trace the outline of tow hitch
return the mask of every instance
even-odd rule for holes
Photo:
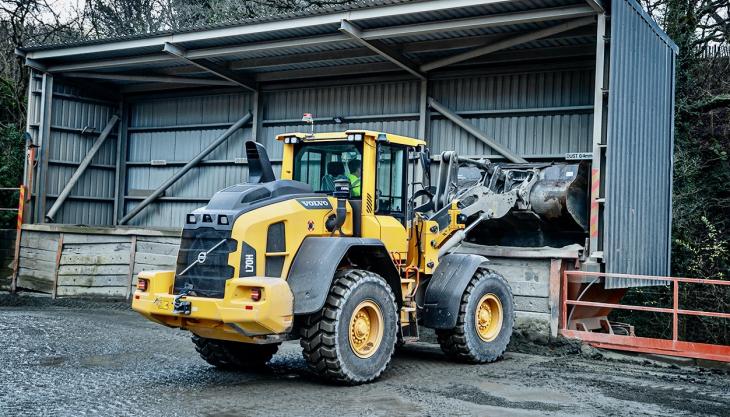
[[[179,294],[174,297],[173,304],[173,313],[181,314],[186,315],[190,315],[192,309],[191,302],[182,299],[189,294],[192,290],[192,285],[187,284],[183,290]]]

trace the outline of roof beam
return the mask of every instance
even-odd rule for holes
[[[157,46],[162,47],[166,42],[173,43],[180,43],[254,34],[284,30],[312,27],[318,27],[329,24],[338,24],[341,20],[346,19],[353,21],[383,17],[405,15],[492,4],[507,3],[513,0],[432,0],[430,1],[407,2],[379,7],[367,7],[355,10],[349,10],[319,15],[313,15],[291,19],[270,20],[235,26],[231,26],[199,31],[189,31],[181,33],[165,33],[137,39],[129,39],[102,43],[96,42],[73,46],[55,48],[31,49],[25,50],[28,57],[36,59],[57,58],[72,55],[92,54]]]
[[[205,86],[231,86],[236,85],[228,81],[193,78],[166,76],[139,75],[119,74],[97,73],[72,72],[63,73],[63,77],[75,78],[98,79],[102,80],[115,81],[146,82],[184,84],[189,84]]]
[[[229,64],[230,70],[237,70],[270,67],[300,63],[323,62],[335,59],[362,58],[360,57],[377,56],[367,48],[362,47],[310,53],[301,53],[280,56],[256,58],[234,61]],[[451,49],[458,49],[481,46],[508,38],[509,35],[500,34],[496,35],[472,36],[467,38],[432,40],[407,43],[399,47],[400,53],[415,53],[439,51],[445,51]],[[595,30],[590,28],[583,28],[572,31],[566,32],[551,38],[558,39],[568,36],[595,35]],[[171,68],[168,73],[174,75],[195,73],[200,71],[192,67]]]
[[[586,5],[573,6],[534,10],[521,12],[507,13],[470,18],[448,20],[435,22],[391,27],[363,31],[363,37],[368,40],[429,34],[454,30],[463,30],[491,28],[509,25],[531,23],[544,21],[570,19],[595,15],[596,13],[592,8]]]
[[[123,58],[116,58],[92,61],[75,62],[67,64],[50,65],[47,70],[53,73],[69,71],[85,71],[132,66],[148,64],[161,64],[175,62],[176,58],[167,54],[153,54]]]
[[[421,65],[419,70],[426,72],[449,65],[471,59],[528,42],[547,37],[596,22],[593,16],[574,20],[532,32],[522,34],[468,51],[443,58]]]
[[[333,66],[321,68],[311,68],[296,70],[269,72],[264,72],[257,75],[257,82],[287,81],[297,79],[328,77],[337,77],[378,73],[399,71],[399,68],[388,62],[380,62],[378,63],[354,64]]]
[[[247,89],[253,92],[257,91],[255,84],[248,80],[243,79],[240,75],[234,73],[226,68],[217,65],[209,62],[205,62],[189,58],[186,50],[176,45],[169,43],[164,44],[163,51],[180,59],[190,64],[198,67],[218,77]]]
[[[586,0],[586,1],[590,7],[594,9],[597,13],[605,13],[605,10],[602,4],[601,0]]]
[[[368,41],[363,38],[363,32],[353,24],[346,20],[342,20],[340,26],[340,31],[346,34],[356,41],[409,73],[422,80],[426,80],[426,76],[419,71],[417,66],[392,48],[378,41]]]
[[[478,17],[474,18],[458,19],[414,25],[408,25],[360,31],[360,37],[365,40],[373,40],[455,30],[459,30],[492,27],[549,20],[566,19],[592,15],[596,12],[587,5],[564,7]],[[267,50],[294,48],[332,43],[351,41],[352,37],[345,33],[313,37],[290,39],[267,42],[260,42],[231,46],[186,50],[186,58],[195,60]],[[157,64],[175,61],[176,57],[169,54],[165,53],[123,58],[108,59],[48,66],[48,72],[75,71],[86,71],[123,66],[131,66],[139,64]],[[164,48],[164,41],[160,47]]]

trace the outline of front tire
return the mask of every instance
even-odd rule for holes
[[[279,344],[252,344],[237,342],[204,338],[193,334],[192,339],[196,350],[205,361],[219,369],[230,370],[243,370],[260,369],[264,367],[266,363],[270,361],[278,349]]]
[[[441,349],[452,359],[460,362],[473,363],[481,363],[494,362],[502,356],[511,338],[514,322],[515,309],[513,296],[509,285],[505,278],[494,272],[480,268],[470,281],[462,297],[456,327],[452,329],[440,330],[436,331]]]
[[[372,272],[352,269],[337,272],[323,309],[305,318],[300,341],[305,359],[316,374],[332,382],[348,385],[360,384],[372,381],[379,377],[386,368],[394,351],[397,335],[398,313],[393,292],[383,278]]]

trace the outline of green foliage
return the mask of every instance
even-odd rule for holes
[[[19,186],[23,172],[24,154],[24,149],[23,132],[14,125],[5,125],[7,126],[0,125],[0,164],[0,187],[5,188],[14,188]],[[0,207],[5,208],[13,208],[18,206],[19,192],[0,191]],[[16,219],[17,213],[13,211],[0,211],[0,229],[14,229],[16,224]]]
[[[674,242],[676,255],[687,262],[681,267],[688,272],[690,276],[701,277],[726,278],[728,274],[728,259],[729,252],[728,247],[728,243],[723,237],[716,226],[703,216],[701,221],[705,229],[704,235],[696,236],[694,240],[689,240],[676,239]]]

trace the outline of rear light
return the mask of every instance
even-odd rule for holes
[[[251,300],[256,301],[260,301],[261,299],[262,293],[262,289],[260,288],[251,288],[250,293]]]
[[[143,292],[147,291],[148,287],[148,280],[144,279],[138,279],[137,288],[139,290]]]

